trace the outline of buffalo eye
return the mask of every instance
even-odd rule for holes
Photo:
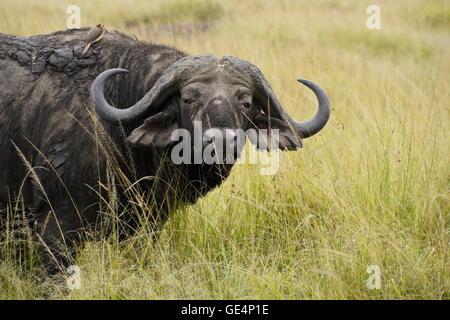
[[[251,107],[251,103],[247,102],[243,103],[242,102],[242,106],[247,109],[249,109]]]
[[[252,97],[250,93],[246,90],[239,89],[236,94],[238,103],[241,104],[239,105],[245,109],[249,109],[251,107],[252,103]]]
[[[184,104],[189,105],[193,103],[194,101],[193,99],[189,98],[184,98],[183,101]]]

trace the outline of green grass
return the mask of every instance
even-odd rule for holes
[[[381,30],[367,30],[365,10],[371,1],[213,1],[194,1],[192,6],[183,1],[131,1],[130,5],[117,1],[51,1],[47,3],[7,0],[0,10],[0,32],[28,35],[65,29],[66,5],[79,4],[82,10],[82,25],[89,26],[102,22],[109,28],[136,35],[140,39],[172,45],[192,54],[234,55],[251,61],[261,68],[284,106],[296,119],[303,120],[314,115],[316,102],[312,93],[294,80],[300,77],[312,79],[328,92],[333,108],[330,122],[320,134],[304,141],[305,149],[280,154],[280,168],[276,176],[261,176],[259,166],[237,165],[225,183],[192,206],[186,206],[173,213],[156,243],[152,243],[145,225],[136,236],[120,243],[113,237],[103,240],[89,241],[78,253],[77,263],[81,269],[81,289],[72,291],[65,289],[64,282],[38,279],[39,264],[35,262],[22,266],[12,254],[0,264],[0,298],[109,299],[139,299],[194,298],[233,299],[237,298],[274,299],[449,299],[449,265],[448,260],[449,224],[449,82],[450,66],[449,1],[378,1],[382,14]],[[152,33],[154,26],[193,24],[206,21],[211,25],[207,30],[191,35]],[[365,271],[369,265],[378,265],[381,271],[381,289],[369,290],[365,283],[370,275]],[[16,245],[11,239],[0,244],[2,252],[13,252]],[[36,257],[30,243],[29,258]]]

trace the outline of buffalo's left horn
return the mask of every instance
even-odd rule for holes
[[[245,73],[246,73],[252,78],[255,89],[256,98],[263,107],[265,112],[286,121],[293,127],[300,138],[307,138],[317,133],[324,127],[328,120],[330,115],[330,102],[324,90],[316,84],[308,80],[298,79],[298,81],[310,88],[315,94],[319,104],[317,113],[311,120],[303,122],[296,121],[285,111],[275,95],[270,85],[258,67],[245,60],[230,56],[224,57],[224,59],[230,64]]]

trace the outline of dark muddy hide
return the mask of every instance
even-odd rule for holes
[[[222,156],[228,156],[226,150],[233,149],[232,156],[238,156],[243,146],[234,136],[238,129],[276,129],[280,132],[275,145],[283,150],[294,150],[301,145],[301,138],[306,138],[321,130],[329,118],[329,103],[325,92],[315,84],[306,80],[298,80],[314,91],[319,101],[319,110],[313,119],[305,122],[297,122],[286,113],[259,69],[247,61],[232,57],[217,58],[213,55],[189,56],[173,48],[141,42],[118,32],[106,32],[102,40],[92,45],[86,54],[82,55],[83,41],[89,29],[79,29],[23,38],[0,33],[0,203],[21,200],[30,208],[37,223],[37,235],[41,242],[42,260],[49,272],[54,272],[68,264],[70,248],[83,241],[86,235],[108,227],[105,221],[110,221],[112,212],[121,213],[111,219],[122,223],[121,236],[127,236],[140,226],[142,216],[148,217],[155,231],[163,224],[169,211],[184,203],[192,203],[222,182],[229,174],[233,164],[174,163],[171,153],[177,142],[171,139],[175,129],[181,129],[195,136],[196,124],[200,124],[200,145],[190,144],[189,148],[204,149],[221,139],[223,148],[215,151]],[[140,212],[141,207],[136,205],[136,189],[141,194],[152,212]],[[249,140],[260,148],[268,148],[252,135]]]

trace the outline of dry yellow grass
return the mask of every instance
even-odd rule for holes
[[[0,298],[98,298],[102,299],[159,298],[376,299],[449,299],[448,233],[449,193],[449,138],[450,10],[448,1],[376,1],[381,9],[381,30],[368,30],[366,9],[373,1],[303,1],[299,0],[265,1],[184,1],[178,0],[162,1],[61,1],[3,0],[0,15],[0,32],[27,35],[51,32],[65,28],[67,5],[80,5],[83,27],[103,23],[109,28],[136,35],[139,39],[172,45],[191,54],[233,55],[252,61],[263,71],[286,109],[297,119],[308,119],[315,111],[316,102],[312,94],[294,80],[300,77],[310,79],[321,85],[329,95],[333,108],[330,123],[318,136],[305,141],[305,149],[281,154],[280,169],[276,176],[261,176],[257,167],[247,165],[236,166],[228,180],[193,206],[186,207],[174,213],[156,244],[152,244],[145,230],[123,243],[112,241],[91,241],[79,253],[77,262],[81,269],[81,290],[68,291],[59,283],[40,283],[10,260],[0,262]],[[382,288],[369,290],[366,285],[369,265],[380,266]],[[181,32],[193,26],[206,28],[197,32]]]

